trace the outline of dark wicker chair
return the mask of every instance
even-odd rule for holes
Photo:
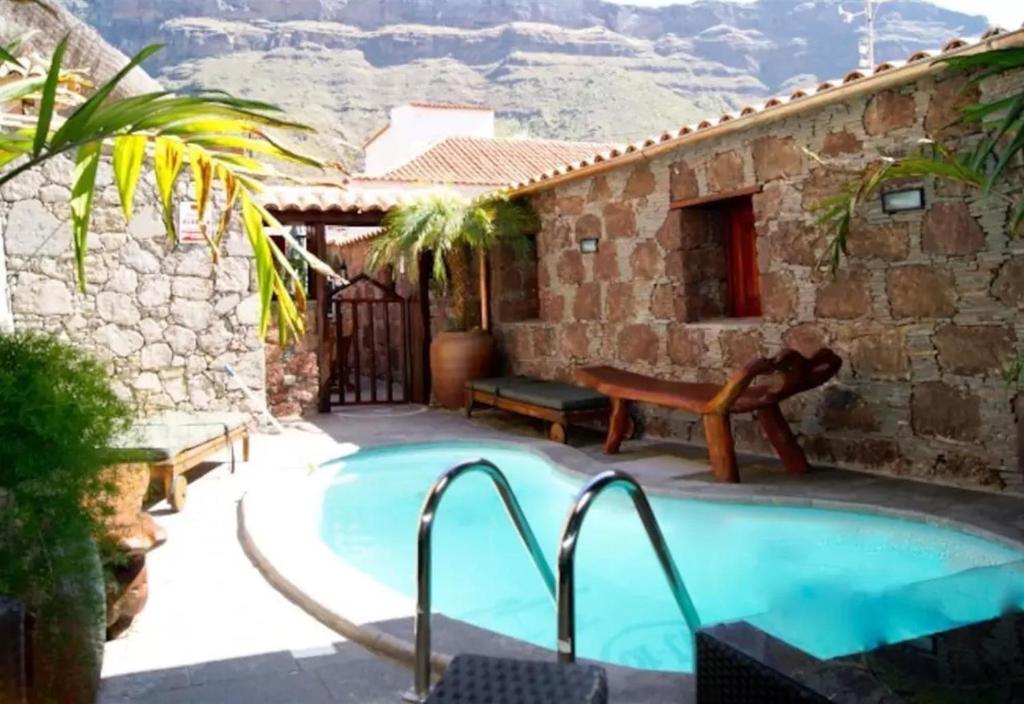
[[[426,700],[426,704],[606,704],[608,697],[606,677],[604,669],[592,665],[516,660],[473,655],[461,655],[455,657],[445,674]]]

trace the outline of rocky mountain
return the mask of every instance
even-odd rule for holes
[[[275,102],[321,129],[320,149],[357,160],[359,144],[386,120],[386,108],[413,99],[485,103],[497,108],[503,133],[578,139],[625,140],[732,109],[794,87],[843,74],[858,63],[858,30],[842,20],[835,0],[759,0],[751,4],[712,0],[646,9],[599,0],[286,0],[66,0],[67,4],[126,53],[155,41],[168,45],[149,70],[175,88],[217,88]],[[903,58],[915,49],[936,47],[953,35],[978,35],[987,27],[983,18],[948,11],[920,0],[894,0],[883,6],[877,49],[879,59]]]

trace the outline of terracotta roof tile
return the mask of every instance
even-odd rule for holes
[[[261,195],[261,203],[271,211],[356,213],[377,212],[383,213],[397,205],[413,201],[427,191],[423,189],[394,188],[390,189],[297,185],[268,187]]]
[[[522,181],[556,166],[571,164],[593,157],[611,146],[595,143],[531,139],[452,137],[440,142],[408,163],[381,176],[364,179],[370,181],[378,181],[493,186],[504,186]]]
[[[883,62],[869,70],[863,69],[852,70],[840,79],[819,82],[816,86],[794,91],[788,98],[778,97],[768,98],[760,108],[749,106],[745,107],[737,114],[725,113],[714,119],[705,119],[693,125],[684,125],[671,137],[672,130],[667,130],[660,139],[641,139],[622,148],[603,149],[597,154],[584,154],[573,160],[551,165],[537,171],[525,179],[516,180],[510,184],[513,189],[520,190],[540,186],[552,178],[574,171],[582,176],[589,166],[619,158],[663,143],[681,141],[697,132],[711,131],[725,123],[740,122],[777,107],[834,92],[838,95],[848,85],[867,81],[880,74],[892,75],[916,63],[934,58],[943,54],[977,46],[993,39],[1001,39],[1010,34],[1024,37],[1024,31],[1018,29],[1011,32],[995,27],[976,39],[955,38],[949,41],[939,50],[928,51],[920,50],[913,53],[904,61],[891,61]]]
[[[457,103],[430,101],[410,101],[408,105],[425,108],[459,110],[469,110],[492,111],[494,109],[486,105],[466,103]]]

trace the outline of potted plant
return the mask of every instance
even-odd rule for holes
[[[470,200],[453,192],[434,192],[391,210],[385,219],[382,233],[372,244],[367,264],[371,271],[407,260],[416,263],[422,254],[433,253],[432,277],[435,283],[448,289],[452,314],[449,329],[433,337],[430,352],[431,379],[434,398],[444,407],[457,408],[464,404],[464,388],[467,381],[485,377],[492,373],[494,364],[494,341],[490,333],[488,276],[488,253],[500,245],[517,254],[527,251],[531,245],[527,236],[537,231],[537,215],[526,201],[495,193]],[[479,281],[479,319],[470,304],[472,267],[475,256]],[[415,277],[418,266],[410,265],[405,270]]]
[[[131,408],[113,393],[105,367],[86,354],[51,337],[33,334],[0,335],[0,594],[12,596],[24,603],[31,617],[29,702],[93,702],[97,692],[107,623],[104,577],[96,536],[103,536],[114,490],[107,467],[112,437],[126,430],[133,416]]]

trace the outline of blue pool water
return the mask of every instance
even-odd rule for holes
[[[652,496],[652,505],[704,625],[743,618],[819,657],[837,656],[987,618],[1024,605],[1024,553],[963,532],[912,521],[844,511],[703,501]],[[502,445],[440,443],[363,451],[320,470],[335,473],[323,500],[322,538],[343,561],[404,595],[415,596],[415,542],[418,514],[429,487],[444,470],[464,460],[486,456],[505,472],[553,567],[563,518],[583,482],[558,471],[540,455]],[[587,518],[577,553],[578,652],[580,656],[644,669],[692,671],[691,639],[626,494],[614,491],[603,496]],[[487,478],[471,474],[450,488],[438,512],[434,534],[434,611],[552,649],[555,641],[555,607]]]

